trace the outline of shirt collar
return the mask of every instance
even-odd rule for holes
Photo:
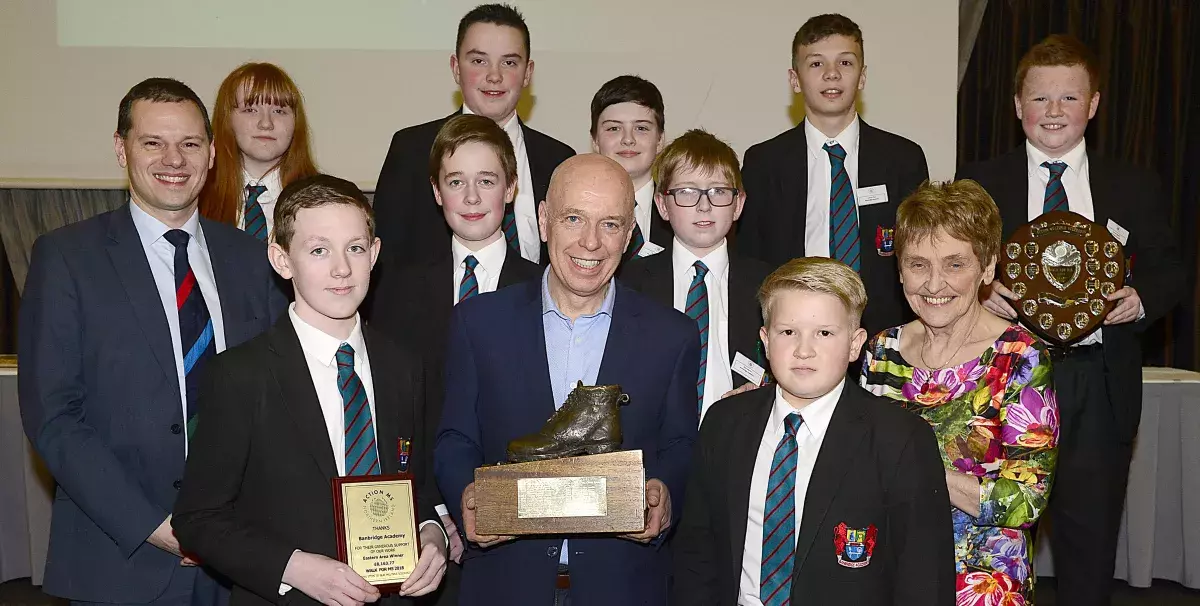
[[[1067,164],[1069,170],[1078,172],[1081,168],[1086,157],[1086,141],[1082,139],[1078,144],[1059,158],[1052,158],[1037,148],[1027,140],[1026,147],[1029,168],[1032,174],[1042,170],[1048,170],[1041,167],[1043,162],[1061,162]]]
[[[831,391],[805,406],[803,410],[798,411],[784,399],[782,387],[776,385],[776,394],[770,418],[771,428],[783,434],[785,420],[788,415],[795,412],[799,412],[804,420],[802,428],[807,428],[814,439],[821,443],[829,425],[832,415],[843,392],[847,381],[843,379]]]
[[[724,276],[729,263],[727,240],[723,240],[721,244],[702,258],[698,257],[685,247],[676,235],[672,241],[672,263],[674,275],[679,276],[688,276],[689,281],[693,276],[692,267],[696,261],[702,261],[714,277]]]
[[[858,149],[860,126],[860,117],[856,114],[854,119],[839,134],[832,138],[828,137],[819,130],[808,120],[804,120],[806,140],[811,155],[820,158],[828,154],[822,147],[832,141],[838,143],[846,152],[848,156],[856,153]]]
[[[130,198],[129,203],[131,216],[143,247],[148,247],[163,237],[165,233],[173,229],[148,213]],[[203,247],[204,243],[203,235],[200,229],[198,210],[194,210],[192,214],[180,229],[186,232],[199,244]]]
[[[548,286],[548,276],[552,268],[548,266],[544,272],[541,283],[542,311],[543,315],[549,313],[553,313],[566,320],[570,319],[559,310],[550,293]],[[611,318],[615,300],[615,277],[610,279],[607,289],[606,295],[599,309],[595,313],[579,316],[582,318],[590,318],[602,315],[606,315]]]
[[[498,275],[502,268],[508,246],[505,238],[501,237],[477,251],[471,251],[455,237],[451,236],[453,262],[456,269],[464,266],[465,258],[470,255],[475,257],[479,264],[488,275]]]
[[[288,308],[289,316],[306,357],[317,361],[323,365],[334,368],[336,364],[336,354],[342,343],[348,343],[354,350],[356,355],[365,354],[365,344],[361,330],[361,321],[356,313],[355,324],[348,338],[344,341],[338,339],[309,324],[299,317],[295,310],[295,305],[294,301]]]
[[[513,115],[502,127],[514,143],[523,138],[522,131],[518,115],[514,111]],[[463,114],[476,115],[464,102],[463,107]]]
[[[243,168],[243,174],[244,186],[255,185],[259,185],[266,186],[269,192],[280,192],[282,188],[279,166],[272,169],[260,179],[255,178]]]
[[[655,183],[652,179],[645,184],[635,192],[635,206],[638,208],[645,208],[648,204],[653,210],[655,189]]]

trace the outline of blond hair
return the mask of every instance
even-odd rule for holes
[[[701,129],[692,129],[672,141],[656,158],[652,167],[652,177],[659,191],[664,192],[669,189],[677,172],[684,170],[696,170],[722,176],[736,189],[742,190],[742,181],[737,154],[730,146],[715,136]]]
[[[989,194],[975,180],[963,179],[957,181],[941,183],[926,181],[902,202],[897,211],[894,245],[897,256],[903,258],[906,248],[936,236],[941,229],[952,238],[969,243],[980,264],[985,267],[996,260],[1001,249],[1002,221],[998,208]]]
[[[794,259],[779,267],[766,278],[758,290],[757,298],[762,310],[764,324],[769,325],[772,308],[778,294],[784,291],[808,291],[832,295],[840,300],[853,320],[854,327],[858,327],[868,299],[863,282],[856,272],[843,262],[823,257],[804,257]]]

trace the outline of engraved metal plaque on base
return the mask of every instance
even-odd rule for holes
[[[1000,280],[1018,296],[1013,305],[1025,325],[1053,344],[1064,345],[1081,340],[1099,327],[1114,304],[1103,298],[1123,287],[1126,270],[1124,250],[1107,229],[1075,213],[1056,211],[1044,214],[1017,229],[1003,248],[1005,260],[1001,260]],[[1023,268],[1015,259],[1025,254]]]
[[[417,564],[420,546],[419,533],[416,515],[416,497],[413,478],[408,474],[337,477],[332,480],[338,559],[346,563],[364,579],[385,593],[398,592],[402,583],[409,578]]]
[[[482,467],[475,470],[476,533],[490,535],[535,535],[642,532],[645,526],[645,475],[641,450],[633,450]]]

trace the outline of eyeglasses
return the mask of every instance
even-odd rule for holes
[[[685,187],[666,190],[664,193],[672,197],[676,205],[682,207],[693,207],[698,204],[702,196],[707,197],[711,205],[715,207],[723,207],[730,206],[739,192],[737,188],[717,187],[702,189]]]

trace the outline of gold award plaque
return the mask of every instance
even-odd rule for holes
[[[338,528],[338,556],[365,580],[383,590],[398,590],[400,584],[409,578],[417,564],[419,552],[419,533],[414,509],[415,497],[412,478],[406,475],[376,476],[335,477],[334,482],[335,514]]]
[[[1019,284],[1022,291],[1018,297],[1022,302],[1017,308],[1024,323],[1052,344],[1065,345],[1079,340],[1099,328],[1113,304],[1104,298],[1123,286],[1127,262],[1122,247],[1106,229],[1078,214],[1057,211],[1044,214],[1015,230],[1004,247],[1005,254],[1023,252],[1027,258],[1021,262],[1005,261],[1001,279],[1011,290]]]

